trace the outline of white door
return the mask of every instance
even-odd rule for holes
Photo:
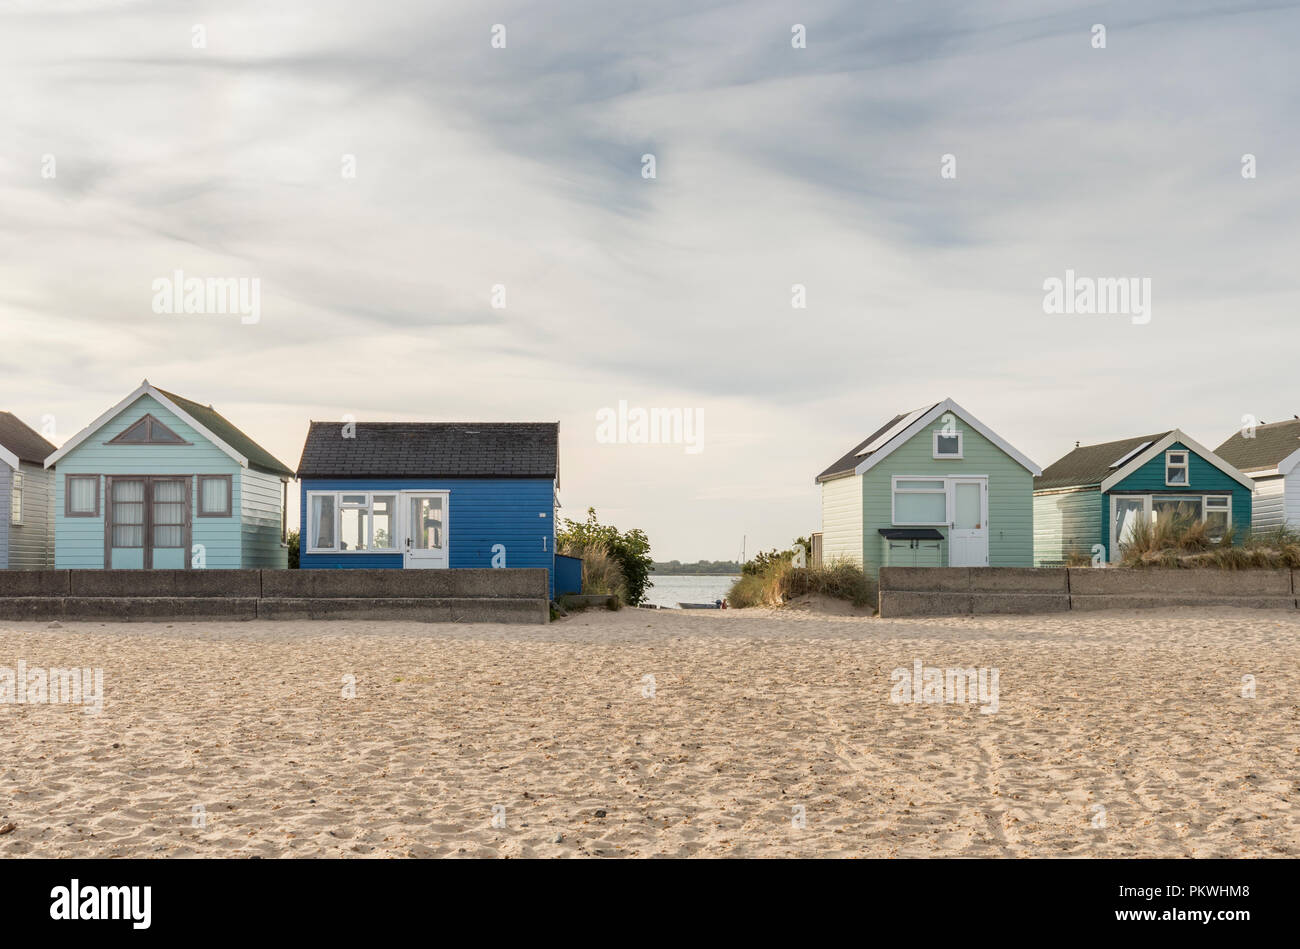
[[[449,494],[445,492],[403,492],[405,542],[404,559],[404,568],[447,568],[449,564],[448,531],[448,510]]]
[[[987,478],[953,478],[949,480],[950,502],[953,518],[949,531],[949,546],[950,566],[988,566],[989,560],[987,513]]]

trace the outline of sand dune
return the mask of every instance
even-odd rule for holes
[[[0,855],[63,856],[1192,856],[1300,856],[1300,621],[1294,614],[1221,610],[887,621],[767,611],[681,612],[629,610],[581,614],[547,627],[342,623],[0,625],[0,665],[103,667],[105,702],[98,716],[71,705],[1,704],[0,819]],[[891,703],[891,670],[924,665],[999,669],[998,712],[984,715],[977,704]],[[1255,675],[1256,697],[1242,697],[1242,676]],[[355,676],[355,698],[343,698],[344,676]]]

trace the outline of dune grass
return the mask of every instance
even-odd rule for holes
[[[1187,511],[1153,521],[1141,516],[1135,525],[1130,542],[1121,546],[1121,565],[1131,567],[1198,568],[1238,569],[1257,568],[1300,568],[1300,532],[1286,527],[1265,531],[1244,531],[1239,538],[1235,529],[1229,525],[1221,538],[1212,538],[1205,524]]]
[[[787,560],[777,560],[766,565],[762,572],[745,574],[733,584],[727,595],[729,607],[779,606],[793,598],[807,594],[818,594],[848,601],[859,607],[870,605],[874,606],[878,588],[860,567],[848,562],[838,562],[820,567],[795,567]]]
[[[603,542],[592,540],[582,544],[568,543],[561,546],[559,553],[568,556],[582,558],[582,593],[587,594],[613,596],[612,608],[621,607],[628,599],[627,585],[620,565]]]

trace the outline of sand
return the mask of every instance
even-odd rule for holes
[[[289,857],[816,856],[1300,857],[1300,616],[1278,612],[1186,610],[893,621],[801,611],[626,611],[582,613],[546,627],[350,623],[0,624],[0,665],[103,667],[105,702],[97,716],[72,705],[1,705],[0,816],[0,856],[236,856]],[[998,712],[982,714],[978,703],[892,703],[891,670],[924,665],[998,668]],[[1255,698],[1241,695],[1246,674],[1255,676]],[[344,676],[355,676],[355,698],[343,698]]]

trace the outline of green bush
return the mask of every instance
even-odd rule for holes
[[[589,508],[585,523],[566,519],[557,537],[557,552],[573,556],[584,557],[584,582],[587,577],[584,552],[594,555],[602,551],[614,562],[621,577],[621,591],[613,589],[590,592],[620,593],[620,598],[629,605],[636,605],[644,601],[646,591],[653,585],[650,579],[652,563],[648,538],[639,528],[621,532],[613,525],[600,525],[594,508]]]

